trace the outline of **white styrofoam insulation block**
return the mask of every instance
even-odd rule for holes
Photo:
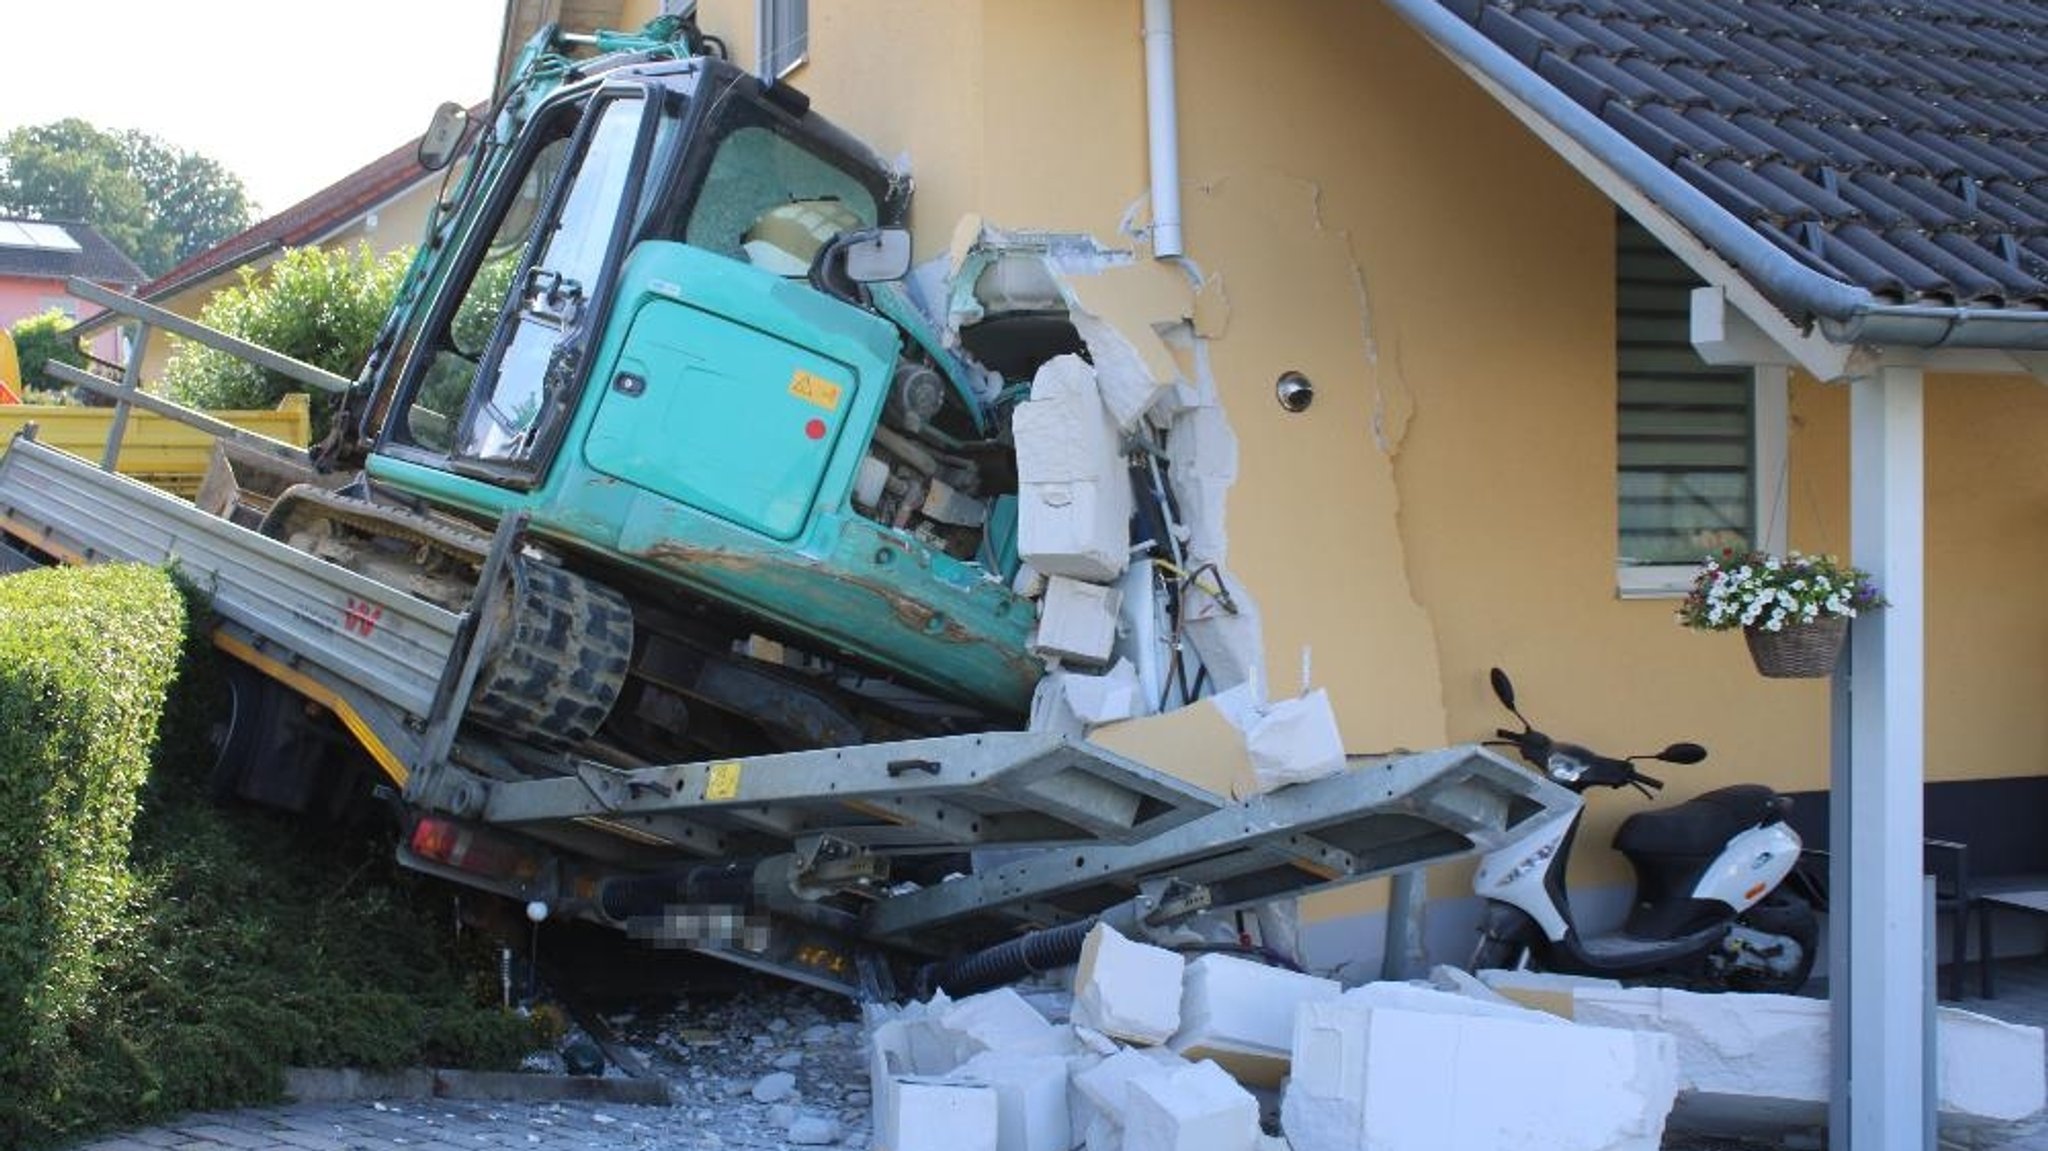
[[[1800,1125],[1824,1121],[1831,1082],[1830,1006],[1827,1001],[1782,995],[1732,993],[1712,994],[1660,988],[1605,989],[1585,988],[1574,991],[1574,1015],[1581,1023],[1633,1027],[1670,1035],[1678,1045],[1683,1111],[1688,1126],[1723,1123]],[[2044,1078],[2043,1033],[2040,1028],[2004,1022],[1954,1008],[1939,1008],[1936,1017],[1938,1111],[1944,1123],[2015,1122],[2041,1111],[2048,1083]]]
[[[1346,990],[1340,1000],[1354,1006],[1391,1008],[1420,1013],[1481,1016],[1507,1019],[1535,1025],[1565,1025],[1566,1021],[1549,1014],[1512,1003],[1490,1001],[1439,989],[1423,984],[1399,981],[1376,981]]]
[[[1677,1090],[1677,1059],[1671,1038],[1654,1033],[1572,1025],[1487,1014],[1457,1014],[1370,1005],[1347,997],[1303,1004],[1297,1009],[1292,1077],[1282,1098],[1282,1125],[1295,1151],[1493,1151],[1505,1147],[1590,1151],[1656,1151]]]
[[[1158,1075],[1137,1077],[1128,1082],[1122,1144],[1123,1151],[1255,1151],[1260,1133],[1258,1104],[1255,1098],[1213,1062],[1202,1061]]]
[[[997,1091],[987,1084],[950,1078],[900,1076],[891,1078],[874,1097],[875,1151],[999,1151],[999,1100]]]
[[[1091,583],[1065,576],[1051,576],[1039,606],[1039,618],[1031,649],[1041,656],[1068,659],[1087,664],[1107,664],[1116,639],[1121,591],[1116,587]]]
[[[1344,745],[1327,692],[1317,688],[1299,696],[1284,698],[1255,708],[1245,733],[1253,777],[1261,793],[1324,777],[1345,770]]]
[[[1077,306],[1069,312],[1076,329],[1086,345],[1098,373],[1103,400],[1117,424],[1126,429],[1132,428],[1177,381],[1154,379],[1142,356],[1124,333],[1109,322]],[[1151,332],[1145,332],[1139,338],[1157,339]]]
[[[1128,939],[1105,923],[1098,923],[1085,937],[1075,977],[1072,1017],[1074,1023],[1132,1043],[1155,1044],[1164,1042],[1178,1027],[1184,961],[1178,953]]]
[[[991,1050],[972,1057],[955,1070],[953,1077],[985,1082],[997,1092],[999,1111],[997,1151],[1069,1151],[1073,1143],[1068,1102],[1069,1059],[1054,1055],[1025,1055]]]
[[[1619,981],[1589,976],[1502,969],[1486,969],[1475,973],[1475,977],[1485,986],[1515,1003],[1567,1019],[1573,1018],[1573,994],[1582,989],[1618,990],[1623,986]]]
[[[1191,1060],[1212,1059],[1241,1082],[1276,1088],[1287,1072],[1291,1051],[1295,1008],[1299,1003],[1335,999],[1343,990],[1335,980],[1304,974],[1225,954],[1209,954],[1189,962],[1184,973],[1179,1027],[1167,1045]]]
[[[1004,987],[956,1001],[937,1016],[955,1054],[955,1066],[987,1050],[1014,1054],[1067,1055],[1078,1051],[1071,1029],[1053,1025],[1012,988]]]
[[[1127,566],[1132,495],[1123,460],[1120,435],[1101,398],[1093,369],[1077,356],[1065,354],[1042,365],[1034,380],[1031,399],[1015,408],[1012,425],[1018,472],[1018,549],[1021,559],[1042,573],[1100,582],[1113,582]]]

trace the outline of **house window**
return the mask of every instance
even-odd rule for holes
[[[787,75],[806,61],[808,52],[808,0],[757,0],[756,32],[759,49],[758,76],[765,81],[771,81]]]
[[[1616,231],[1618,585],[1623,596],[1683,593],[1701,557],[1724,549],[1783,548],[1782,479],[1784,473],[1785,373],[1783,368],[1711,365],[1701,359],[1690,341],[1690,296],[1704,282],[1636,222],[1620,216]]]

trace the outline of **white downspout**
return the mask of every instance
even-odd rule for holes
[[[1183,256],[1179,163],[1177,137],[1177,93],[1174,65],[1173,0],[1143,0],[1143,35],[1145,46],[1149,157],[1152,210],[1152,240],[1154,259],[1173,259]]]

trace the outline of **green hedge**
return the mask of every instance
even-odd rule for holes
[[[22,1146],[69,1112],[68,1085],[82,1051],[97,1044],[92,1037],[102,965],[126,924],[132,886],[127,861],[132,827],[168,688],[176,672],[183,638],[184,602],[162,571],[128,565],[26,573],[0,580],[0,1146]]]

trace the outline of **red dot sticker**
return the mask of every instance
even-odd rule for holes
[[[821,440],[826,436],[827,427],[823,420],[814,418],[808,421],[805,426],[805,435],[812,440]]]

